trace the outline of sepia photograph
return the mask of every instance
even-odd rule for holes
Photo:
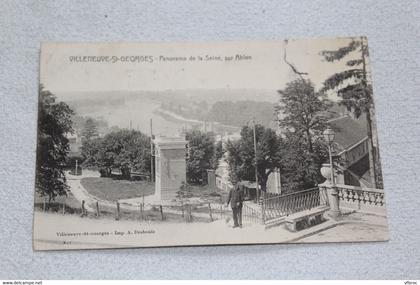
[[[384,241],[389,240],[386,206],[375,115],[374,100],[367,37],[292,39],[289,40],[193,43],[43,43],[41,47],[33,240],[34,250],[51,250],[244,244],[351,242]]]

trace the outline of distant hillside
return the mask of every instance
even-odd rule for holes
[[[274,103],[268,102],[262,102],[246,100],[238,101],[218,101],[209,106],[206,101],[192,102],[181,101],[170,100],[172,101],[161,103],[161,109],[169,111],[188,119],[212,122],[218,122],[225,125],[237,126],[240,127],[246,124],[255,117],[257,123],[269,126],[274,119]]]
[[[238,126],[242,126],[246,125],[249,121],[255,118],[256,123],[261,124],[268,127],[275,118],[274,111],[274,104],[269,102],[240,101],[235,102],[227,101],[220,101],[212,105],[207,115],[207,121],[214,121],[229,125]]]
[[[144,121],[149,121],[147,117],[152,117],[159,109],[169,111],[186,119],[193,120],[218,122],[225,125],[242,127],[255,117],[257,123],[269,126],[274,118],[274,106],[278,101],[278,93],[274,90],[224,89],[205,90],[195,89],[190,90],[143,91],[133,92],[116,91],[98,92],[58,93],[57,97],[70,105],[79,116],[87,116],[108,121],[109,125],[118,125],[122,127],[132,120],[135,125],[143,125]]]
[[[156,100],[164,102],[170,100],[197,101],[205,101],[209,104],[212,104],[218,101],[234,101],[249,100],[253,101],[278,102],[278,95],[276,90],[264,90],[242,89],[213,89],[209,90],[205,89],[187,89],[185,90],[175,90],[153,91],[106,91],[84,92],[60,92],[56,94],[59,99],[68,102],[77,102],[79,103],[97,101],[95,102],[118,100],[135,100],[143,98]]]

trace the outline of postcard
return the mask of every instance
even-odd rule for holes
[[[170,43],[42,43],[41,50],[33,241],[34,250],[53,250],[174,246],[383,241],[388,240],[388,227],[377,134],[368,45],[366,37],[266,41]]]

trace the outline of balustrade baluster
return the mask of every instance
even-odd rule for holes
[[[379,202],[379,195],[378,194],[374,194],[374,205],[376,206]]]
[[[364,205],[365,204],[368,202],[366,195],[368,195],[366,193],[362,193]]]

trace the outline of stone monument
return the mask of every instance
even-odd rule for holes
[[[275,169],[268,177],[267,182],[267,192],[271,193],[280,194],[281,194],[282,191],[281,186],[281,180],[280,171],[279,169]]]
[[[186,182],[186,147],[188,142],[184,139],[179,137],[159,137],[154,140],[155,150],[155,171],[156,175],[155,192],[155,200],[163,202],[169,202],[175,198],[183,182]]]

